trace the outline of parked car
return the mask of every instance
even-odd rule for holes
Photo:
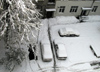
[[[52,61],[53,56],[52,53],[51,47],[50,44],[48,44],[44,43],[46,44],[41,44],[41,51],[42,55],[41,53],[43,61],[49,62]]]
[[[55,46],[56,55],[59,60],[65,60],[67,58],[67,54],[66,49],[64,45],[65,44],[57,43],[59,44],[55,44],[54,48]]]
[[[63,36],[70,37],[78,37],[80,35],[78,31],[71,28],[61,28],[61,30],[60,28],[58,32],[61,37],[65,37]]]
[[[99,46],[94,45],[90,45],[90,48],[94,54],[97,58],[100,58],[100,50]]]

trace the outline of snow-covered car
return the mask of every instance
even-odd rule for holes
[[[57,43],[59,44],[55,44],[54,48],[55,46],[56,55],[59,60],[65,60],[67,58],[67,54],[66,49],[64,45],[65,44]]]
[[[99,46],[98,46],[94,44],[95,45],[91,44],[93,45],[90,45],[90,48],[94,54],[97,58],[100,58],[100,50]]]
[[[65,37],[63,36],[70,37],[76,37],[74,36],[78,37],[80,35],[78,31],[71,28],[61,28],[61,30],[60,28],[58,32],[61,37]]]
[[[43,61],[49,62],[52,61],[53,56],[52,53],[51,47],[50,44],[48,44],[44,43],[46,44],[41,44],[41,49],[42,55],[41,53]]]

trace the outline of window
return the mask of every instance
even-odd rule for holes
[[[59,13],[64,13],[65,9],[65,6],[60,6],[59,11]]]
[[[96,12],[96,11],[98,7],[99,6],[94,6],[92,10],[92,12]]]
[[[71,6],[70,12],[77,12],[78,6]]]
[[[55,2],[55,0],[48,0],[48,2]]]

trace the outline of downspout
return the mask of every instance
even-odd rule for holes
[[[91,5],[91,9],[92,8],[95,1],[96,0],[93,0]],[[88,16],[90,12],[89,10],[88,14]]]
[[[48,34],[51,46],[53,54],[54,62],[54,67],[53,65],[54,71],[55,72],[56,72],[56,60],[55,53],[54,46],[52,42],[50,30],[49,19],[48,21]]]

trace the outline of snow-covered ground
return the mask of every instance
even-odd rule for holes
[[[89,47],[91,46],[89,45],[96,44],[100,45],[100,40],[99,42],[100,38],[100,31],[98,31],[98,29],[100,26],[100,25],[97,21],[96,23],[90,23],[86,24],[88,23],[83,23],[75,25],[71,24],[73,25],[61,25],[53,26],[50,28],[51,30],[50,29],[51,33],[52,41],[54,41],[54,40],[59,43],[60,42],[64,44],[65,44],[67,53],[68,53],[68,60],[65,61],[68,61],[69,59],[69,62],[79,62],[84,61],[82,62],[86,61],[84,62],[89,61],[91,61],[99,59],[95,57],[92,53]],[[60,37],[58,33],[58,30],[61,28],[65,28],[63,27],[73,28],[77,29],[79,31],[80,35],[79,37]],[[58,64],[60,65],[62,64],[59,64],[59,61]],[[63,63],[62,65],[64,65]],[[65,66],[67,66],[66,64]]]
[[[92,70],[93,66],[92,68],[90,64],[92,61],[100,61],[100,58],[97,58],[93,53],[90,48],[90,45],[96,46],[98,49],[100,46],[100,16],[91,16],[87,17],[90,18],[86,21],[82,23],[79,23],[79,20],[77,19],[73,16],[65,17],[63,16],[59,17],[59,16],[54,18],[48,19],[43,19],[42,22],[43,25],[41,27],[39,33],[38,44],[39,44],[37,48],[37,52],[38,60],[33,60],[29,61],[29,59],[27,59],[26,58],[22,64],[22,66],[18,66],[13,72],[73,72],[71,71],[75,72],[83,70],[85,70],[81,72],[89,72],[89,71],[94,72],[100,72],[95,70],[94,71]],[[66,48],[67,56],[68,56],[66,60],[58,60],[56,54],[51,62],[44,62],[42,59],[41,51],[40,42],[42,43],[46,43],[51,44],[50,41],[51,39],[52,45],[54,40],[57,43],[62,43],[64,44]],[[59,33],[57,32],[62,28],[71,28],[78,31],[80,35],[79,37],[60,37]],[[5,42],[2,40],[0,43],[0,52],[0,57],[2,57],[4,53],[2,50],[3,48],[3,44],[1,43]],[[0,65],[0,72],[9,72],[5,70],[3,66]],[[54,51],[53,51],[55,55],[55,51],[53,46],[51,46]],[[50,35],[49,35],[48,31],[48,27],[49,27]],[[56,69],[53,68],[55,65]],[[27,57],[28,58],[28,55]],[[87,70],[88,68],[88,71]]]
[[[97,58],[93,53],[90,48],[90,44],[91,46],[94,45],[98,48],[99,52],[100,51],[99,46],[100,48],[100,19],[99,21],[100,17],[100,16],[89,16],[89,19],[86,21],[88,22],[78,23],[78,20],[76,20],[72,17],[55,17],[57,18],[49,19],[49,21],[50,33],[52,42],[52,44],[54,40],[57,43],[62,43],[66,46],[66,50],[68,57],[66,60],[58,60],[56,57],[56,66],[59,67],[69,67],[71,64],[84,63],[95,61],[99,61],[100,59],[100,58]],[[80,35],[79,37],[60,37],[59,32],[58,34],[59,29],[61,29],[62,28],[71,28],[75,30],[79,31]],[[69,21],[67,23],[67,20]],[[64,19],[62,18],[66,18],[65,19]],[[70,19],[70,23],[69,20]],[[68,19],[67,18],[69,18],[69,19]]]

